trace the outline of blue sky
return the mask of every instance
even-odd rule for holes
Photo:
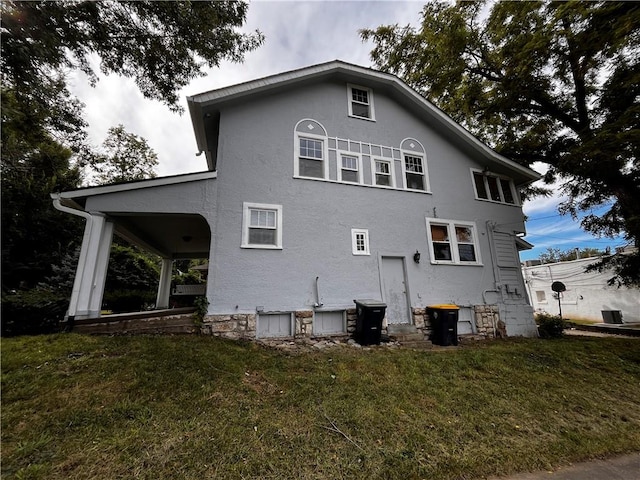
[[[282,72],[337,59],[364,66],[373,66],[368,54],[374,45],[360,41],[358,30],[364,28],[374,28],[382,24],[419,25],[422,2],[387,1],[372,2],[358,1],[326,1],[299,2],[251,1],[244,30],[251,31],[258,29],[266,36],[264,45],[246,56],[243,64],[223,63],[220,68],[208,71],[207,76],[193,81],[180,93],[185,109],[187,96]],[[161,103],[144,99],[132,80],[115,76],[101,77],[96,88],[90,88],[83,74],[75,72],[71,78],[72,91],[86,104],[85,117],[89,124],[90,141],[97,146],[104,140],[108,128],[122,123],[128,131],[146,138],[158,155],[160,164],[156,172],[161,176],[206,170],[204,156],[196,157],[196,144],[188,115],[176,115]],[[549,247],[564,250],[577,247],[607,248],[625,244],[622,240],[615,241],[594,238],[580,230],[579,224],[567,216],[560,217],[557,212],[558,196],[525,203],[524,210],[529,216],[527,240],[537,246],[534,250],[522,253],[522,259],[536,258]]]

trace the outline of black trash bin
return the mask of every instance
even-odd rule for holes
[[[359,344],[364,345],[380,344],[382,326],[382,322],[385,316],[386,308],[386,304],[378,300],[366,299],[355,300],[357,316],[356,323],[356,329],[354,337]]]
[[[451,304],[440,304],[426,307],[426,311],[431,321],[432,331],[432,343],[443,346],[458,345],[458,339],[457,328],[459,307]]]

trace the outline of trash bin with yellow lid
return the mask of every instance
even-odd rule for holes
[[[432,330],[432,337],[431,339],[434,344],[443,346],[458,345],[457,327],[459,307],[453,304],[434,304],[426,307],[426,312],[430,319]]]

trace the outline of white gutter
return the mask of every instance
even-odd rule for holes
[[[76,314],[79,292],[83,274],[78,275],[79,272],[84,272],[87,255],[87,249],[81,248],[78,262],[78,266],[74,280],[67,317],[68,322],[72,322]],[[62,212],[67,213],[85,218],[87,222],[86,223],[82,243],[83,247],[89,239],[93,221],[92,215],[85,211],[72,208],[62,205],[59,192],[51,195],[53,202],[54,208]]]

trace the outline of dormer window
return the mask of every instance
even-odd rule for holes
[[[349,116],[370,120],[375,120],[372,90],[368,88],[354,85],[348,85],[347,91],[348,93],[348,102]]]

